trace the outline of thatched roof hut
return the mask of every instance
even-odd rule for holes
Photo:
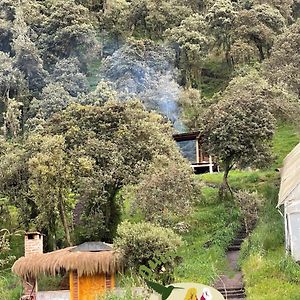
[[[34,298],[37,292],[37,286],[36,282],[38,277],[42,275],[47,275],[54,276],[63,271],[69,273],[70,291],[70,300],[89,299],[95,299],[104,292],[115,287],[115,274],[122,269],[122,258],[120,254],[113,249],[111,245],[100,242],[89,242],[75,247],[71,247],[47,253],[37,253],[29,252],[15,262],[11,270],[24,280],[24,294]],[[30,240],[33,241],[33,246],[29,244],[28,249],[37,249],[37,243],[41,243],[41,240],[37,238],[34,239],[35,235],[31,233],[34,237]]]
[[[101,273],[109,273],[109,274],[118,272],[121,268],[121,258],[120,254],[112,249],[98,250],[91,251],[87,249],[79,252],[81,246],[75,246],[47,253],[36,253],[26,257],[22,257],[15,262],[12,268],[12,271],[24,279],[29,278],[36,278],[42,275],[52,275],[54,276],[63,270],[67,272],[72,271],[77,271],[78,276],[90,276]]]

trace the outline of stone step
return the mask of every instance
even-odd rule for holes
[[[238,299],[245,299],[245,292],[244,288],[221,288],[217,290],[223,295],[225,299],[231,299],[229,300]]]
[[[230,245],[227,250],[230,251],[237,251],[241,249],[241,245]]]

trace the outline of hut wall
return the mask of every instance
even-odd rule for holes
[[[96,274],[98,275],[86,276],[78,277],[76,272],[70,272],[70,300],[96,300],[99,295],[103,294],[106,290],[111,289],[115,287],[115,279],[114,275]]]

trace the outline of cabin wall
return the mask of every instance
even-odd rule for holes
[[[115,276],[111,275],[99,274],[91,276],[86,276],[78,277],[76,272],[70,272],[70,300],[96,300],[98,296],[102,294],[107,290],[109,290],[115,287]]]

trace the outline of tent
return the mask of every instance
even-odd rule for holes
[[[287,156],[284,161],[283,167],[280,171],[281,176],[281,180],[278,203],[277,208],[284,207],[285,233],[285,238],[286,250],[290,252],[292,256],[296,261],[300,261],[300,142]]]

